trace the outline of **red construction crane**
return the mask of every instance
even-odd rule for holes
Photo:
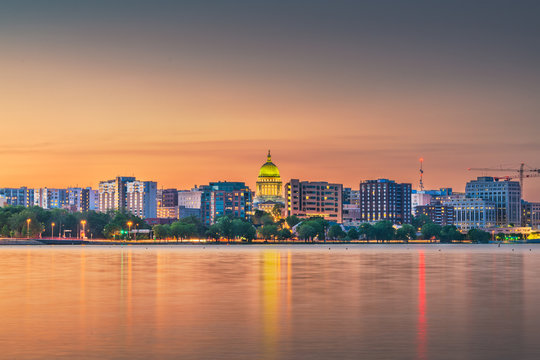
[[[508,180],[515,179],[519,179],[520,182],[521,192],[523,195],[523,179],[533,177],[540,177],[540,169],[531,167],[521,162],[519,169],[497,168],[470,168],[467,170],[480,171],[495,171],[499,172],[503,171],[514,172],[517,174],[506,176],[496,177],[494,178]]]

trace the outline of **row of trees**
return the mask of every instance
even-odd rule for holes
[[[292,239],[294,235],[291,229],[295,229],[298,239],[306,241],[323,241],[327,239],[346,241],[361,239],[381,241],[394,240],[410,241],[417,238],[418,228],[423,239],[437,239],[442,242],[461,241],[465,239],[475,242],[489,242],[491,235],[483,230],[471,229],[465,237],[454,225],[441,226],[434,223],[425,214],[413,218],[412,224],[405,224],[397,230],[390,221],[380,221],[374,224],[364,223],[357,228],[353,227],[344,232],[342,225],[332,224],[320,217],[313,217],[303,221],[294,215],[281,219],[278,209],[269,213],[257,210],[249,220],[227,216],[222,216],[210,227],[205,226],[199,218],[195,217],[184,218],[169,225],[157,225],[152,228],[154,238],[159,239],[173,238],[180,240],[195,238],[221,239],[251,241],[256,238],[272,241]],[[134,230],[151,229],[144,220],[129,213],[121,211],[102,213],[93,211],[74,213],[61,209],[46,210],[39,207],[29,207],[7,206],[0,209],[0,235],[4,237],[55,237],[59,236],[78,237],[83,228],[87,237],[118,239],[134,238],[127,232],[128,228]],[[135,234],[137,239],[149,238],[149,232]],[[506,238],[505,234],[500,233],[495,237],[501,241]]]
[[[0,236],[6,237],[78,237],[83,229],[87,238],[127,238],[128,223],[132,223],[132,229],[151,229],[142,219],[126,212],[112,212],[104,213],[92,211],[73,213],[63,209],[45,209],[38,207],[7,206],[0,208]]]

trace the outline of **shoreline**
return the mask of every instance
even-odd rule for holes
[[[120,241],[101,239],[94,240],[74,239],[22,239],[0,238],[0,246],[53,246],[57,245],[92,246],[100,246],[104,245],[111,246],[158,246],[162,245],[175,246],[195,246],[199,245],[210,246],[225,246],[229,245],[244,246],[286,245],[311,245],[309,246],[326,245],[466,245],[509,244],[536,244],[540,243],[538,240],[526,241],[509,241],[505,242],[497,241],[491,241],[485,244],[466,242],[462,242],[442,243],[438,241],[432,241],[418,240],[405,242],[401,240],[375,241],[363,241],[359,240],[346,242],[333,240],[312,242],[296,241],[267,241],[259,240],[251,242],[231,241],[206,241],[202,240],[192,241],[157,241],[149,240],[127,241]]]

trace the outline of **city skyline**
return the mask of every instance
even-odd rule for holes
[[[4,137],[0,146],[1,186],[96,186],[101,179],[125,174],[158,181],[165,187],[186,187],[220,179],[245,181],[253,188],[260,157],[271,147],[285,179],[296,178],[336,182],[355,187],[361,179],[392,178],[417,185],[418,158],[424,157],[427,188],[449,186],[462,191],[465,182],[481,174],[466,171],[470,167],[518,166],[522,162],[538,168],[540,105],[534,95],[540,93],[540,50],[537,44],[537,3],[527,1],[518,7],[503,1],[492,1],[488,6],[462,1],[433,5],[428,1],[384,3],[374,1],[336,3],[295,1],[282,4],[236,0],[212,7],[189,1],[78,2],[57,0],[42,4],[3,2],[0,6],[0,77],[0,104]],[[530,179],[525,183],[524,198],[540,201],[540,181]]]

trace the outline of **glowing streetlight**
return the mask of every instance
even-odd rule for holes
[[[30,233],[29,228],[31,220],[29,217],[26,221],[27,223],[27,238],[30,238]]]
[[[128,239],[130,239],[130,234],[131,228],[133,224],[133,222],[132,221],[128,221],[127,223],[129,231],[128,232]]]
[[[83,227],[83,238],[85,238],[85,226],[87,222],[85,221],[87,220],[81,220],[81,224]]]
[[[51,237],[54,238],[54,226],[56,225],[53,221],[51,224],[52,231],[51,229]]]

